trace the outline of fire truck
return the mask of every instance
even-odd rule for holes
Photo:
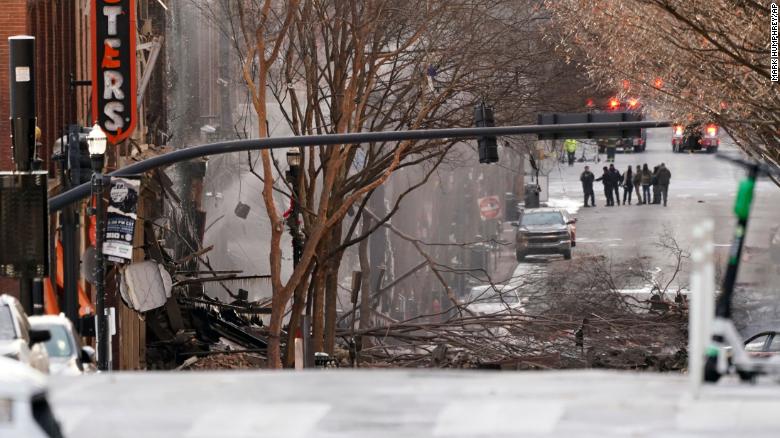
[[[719,127],[713,123],[707,123],[695,122],[688,125],[676,124],[673,127],[673,132],[671,144],[673,152],[696,151],[703,150],[709,153],[713,153],[717,152],[719,145]]]
[[[593,98],[586,100],[586,107],[591,111],[620,112],[618,111],[632,112],[640,115],[640,120],[644,120],[644,107],[638,98],[632,97],[621,99],[613,96],[609,98],[601,104],[597,103]],[[605,153],[608,147],[613,147],[624,152],[644,152],[646,148],[646,130],[642,128],[640,137],[632,138],[618,138],[620,137],[600,139],[597,142],[599,153]]]

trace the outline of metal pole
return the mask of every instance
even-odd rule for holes
[[[17,171],[31,171],[33,165],[35,150],[35,130],[36,120],[34,70],[34,57],[35,37],[22,35],[8,38],[9,48],[10,113],[11,125],[11,130],[13,141],[13,159]]]
[[[20,35],[8,37],[9,49],[10,121],[11,119],[12,156],[17,172],[28,172],[32,170],[35,152],[35,120],[34,56],[35,38],[31,36]],[[33,278],[23,277],[19,279],[20,302],[28,315],[33,315],[38,304],[42,309],[42,303],[35,303]]]
[[[107,319],[107,310],[105,306],[106,299],[105,290],[103,243],[104,237],[104,220],[103,216],[104,212],[103,192],[104,176],[98,169],[92,180],[93,193],[96,200],[96,205],[94,212],[96,222],[95,275],[96,305],[96,314],[98,329],[97,333],[98,361],[98,369],[102,371],[108,370],[109,356],[109,342]]]

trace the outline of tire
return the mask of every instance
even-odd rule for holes
[[[677,147],[676,145],[672,144],[672,151],[673,153],[677,153],[678,152]]]
[[[707,149],[707,153],[712,154],[716,153],[718,149],[717,145],[716,147],[711,147]]]
[[[523,262],[525,258],[525,254],[521,251],[520,250],[516,250],[516,256],[517,262]]]
[[[634,146],[633,151],[634,153],[638,153],[642,152],[642,150],[641,146]]]
[[[710,356],[706,359],[705,363],[704,372],[704,381],[707,382],[714,383],[718,381],[721,376],[717,369],[717,357]]]
[[[572,253],[570,249],[563,253],[563,256],[565,260],[570,260],[572,257]]]

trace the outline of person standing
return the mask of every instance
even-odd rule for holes
[[[636,195],[638,201],[637,205],[642,205],[642,198],[640,190],[641,184],[641,169],[639,165],[636,165],[636,169],[635,173],[633,177],[633,184]]]
[[[608,139],[606,144],[607,160],[609,162],[614,163],[615,155],[617,147],[617,141],[619,140],[613,139]]]
[[[623,192],[623,202],[622,200],[623,205],[626,205],[626,200],[628,200],[628,204],[631,205],[632,193],[634,188],[633,183],[633,174],[631,166],[629,165],[627,170],[623,175],[624,180],[623,187],[624,191]]]
[[[614,205],[613,193],[614,193],[611,182],[613,177],[606,165],[603,169],[603,174],[598,178],[594,181],[601,181],[604,188],[604,192],[606,200],[606,204],[608,207]]]
[[[647,204],[651,202],[650,193],[650,187],[652,180],[652,174],[649,169],[647,163],[644,163],[641,174],[642,195],[642,203]]]
[[[564,142],[564,147],[566,151],[568,158],[568,164],[570,167],[574,165],[577,146],[577,141],[573,139],[566,139]]]
[[[620,190],[620,186],[623,180],[623,177],[615,167],[614,164],[610,164],[609,169],[611,176],[611,180],[612,186],[614,193],[614,197],[618,206],[621,204]]]
[[[584,207],[588,207],[592,206],[595,207],[595,197],[593,189],[593,183],[595,179],[595,175],[589,170],[589,166],[585,166],[584,170],[581,175],[580,180],[581,181],[584,195]],[[591,205],[588,205],[588,200],[590,197]]]
[[[660,194],[658,182],[658,171],[660,166],[655,166],[652,173],[651,185],[652,187],[653,200],[652,203],[655,204],[660,204]]]
[[[662,198],[664,207],[667,203],[668,189],[671,177],[671,173],[664,163],[661,163],[658,170],[657,177],[658,189]]]

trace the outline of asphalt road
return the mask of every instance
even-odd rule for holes
[[[715,225],[714,237],[717,255],[723,256],[727,253],[735,221],[732,210],[738,181],[744,176],[744,170],[726,161],[717,159],[713,155],[702,153],[673,154],[670,144],[671,128],[649,130],[647,151],[640,153],[618,153],[614,164],[622,173],[630,166],[647,163],[650,168],[664,162],[672,174],[667,208],[660,205],[636,205],[607,207],[601,184],[597,182],[595,187],[597,208],[578,209],[578,251],[607,254],[616,261],[638,255],[651,257],[654,263],[662,264],[667,256],[655,246],[663,229],[668,229],[683,247],[690,247],[692,241],[691,230],[705,218],[711,218]],[[747,239],[748,254],[745,266],[751,271],[746,275],[755,275],[755,269],[751,269],[751,254],[769,252],[770,239],[779,223],[777,219],[780,208],[780,189],[767,179],[758,183]],[[570,167],[566,165],[559,166],[550,173],[550,200],[561,199],[565,205],[582,205],[582,192],[579,176],[587,163],[598,177],[605,163],[587,162]],[[736,149],[724,140],[719,152],[738,153]]]
[[[615,266],[640,258],[644,268],[658,280],[671,279],[676,261],[669,252],[658,246],[662,234],[669,233],[683,249],[690,251],[693,242],[692,233],[694,226],[708,218],[713,219],[716,269],[724,270],[735,224],[733,206],[738,182],[746,174],[740,167],[705,153],[690,153],[676,154],[671,151],[671,128],[649,130],[647,151],[640,153],[617,153],[614,165],[623,173],[629,165],[633,167],[647,163],[650,168],[663,162],[670,169],[672,176],[667,207],[660,205],[637,205],[635,198],[632,205],[607,207],[601,183],[595,184],[596,208],[583,208],[583,194],[579,177],[586,164],[598,177],[607,163],[594,161],[580,162],[571,167],[566,164],[557,164],[549,174],[549,205],[566,208],[577,217],[577,244],[571,262],[542,257],[527,259],[527,263],[544,264],[552,261],[556,267],[570,263],[586,263],[590,255],[605,255]],[[738,325],[745,335],[765,329],[780,329],[780,307],[775,302],[780,290],[780,240],[778,215],[780,211],[780,188],[765,178],[757,185],[738,282],[742,291],[737,298]],[[521,276],[530,266],[517,266],[512,248],[505,250],[498,270],[507,276],[512,271]],[[671,289],[688,287],[690,263],[684,263],[681,272],[672,283]],[[728,138],[723,138],[718,152],[740,154]],[[504,238],[511,241],[514,232],[506,228]],[[644,286],[635,284],[623,284],[619,287],[635,288]]]

